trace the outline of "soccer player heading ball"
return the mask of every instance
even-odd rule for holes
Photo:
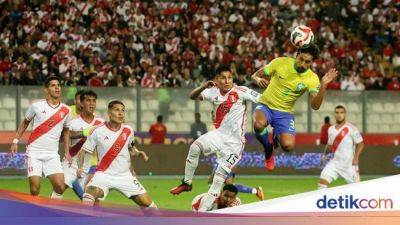
[[[311,106],[314,110],[318,110],[322,103],[326,90],[328,84],[335,79],[338,73],[335,68],[331,68],[322,78],[320,83],[318,75],[313,72],[310,68],[314,60],[318,58],[319,50],[315,44],[311,44],[298,49],[295,58],[289,57],[279,57],[274,59],[267,65],[259,69],[252,77],[260,87],[266,88],[259,100],[260,104],[255,108],[254,115],[254,129],[258,140],[263,146],[265,153],[265,166],[267,170],[273,170],[275,163],[272,155],[273,147],[268,138],[267,126],[270,124],[273,128],[273,137],[275,146],[279,143],[282,149],[287,152],[291,151],[294,147],[295,141],[294,106],[296,100],[302,96],[305,92],[309,92]]]

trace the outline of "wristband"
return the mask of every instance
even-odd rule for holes
[[[90,134],[90,130],[88,127],[87,129],[83,129],[82,131],[82,135],[85,137],[89,136]]]
[[[19,140],[20,139],[14,138],[12,142],[14,144],[18,144]]]

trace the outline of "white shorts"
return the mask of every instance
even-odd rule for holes
[[[195,144],[197,143],[205,156],[212,154],[216,154],[218,163],[226,172],[230,173],[233,167],[238,163],[242,156],[242,152],[245,144],[222,133],[217,130],[213,130],[208,132],[197,139],[194,143]]]
[[[340,166],[336,161],[332,160],[325,166],[325,167],[322,171],[320,177],[321,179],[325,179],[326,180],[330,183],[338,178],[339,176],[345,179],[347,183],[352,183],[359,182],[360,180],[359,173],[354,166],[350,165],[348,166]]]
[[[82,188],[84,188],[84,186],[87,175],[86,173],[83,173],[83,177],[82,178],[78,178],[77,175],[77,167],[76,160],[73,160],[73,162],[70,166],[67,160],[62,161],[62,165],[64,173],[64,177],[65,181],[64,182],[68,187],[72,188],[72,185],[76,179],[79,183]]]
[[[45,177],[46,177],[50,175],[59,173],[63,173],[63,171],[60,160],[60,156],[53,154],[55,155],[37,156],[27,156],[27,176],[29,177],[34,176],[38,176],[42,177],[43,173]]]
[[[104,200],[108,194],[110,189],[114,189],[122,193],[129,198],[133,196],[144,194],[147,192],[137,179],[137,178],[132,175],[131,172],[123,173],[125,174],[113,175],[107,174],[103,172],[96,172],[93,177],[86,186],[93,186],[102,189],[104,196],[99,200]]]

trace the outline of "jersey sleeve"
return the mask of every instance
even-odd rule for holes
[[[273,59],[270,63],[265,66],[264,65],[263,71],[265,76],[272,76],[276,73],[275,72],[280,60],[279,58],[275,58],[277,59]]]
[[[326,144],[331,145],[333,145],[334,139],[335,138],[333,133],[332,130],[332,126],[328,128],[328,143]]]
[[[209,88],[205,89],[200,93],[203,98],[203,100],[205,100],[211,102],[212,102],[212,100],[215,96],[214,92],[214,88]]]
[[[29,121],[31,121],[34,117],[36,113],[35,112],[34,107],[32,104],[28,109],[25,114],[25,118]]]
[[[353,127],[352,135],[351,136],[354,142],[357,144],[361,143],[363,140],[362,136],[359,131],[356,127]]]
[[[319,91],[320,85],[320,81],[317,75],[316,74],[312,74],[314,75],[310,81],[309,86],[308,84],[308,89],[309,93],[317,93]]]
[[[96,140],[97,134],[96,129],[94,132],[87,137],[87,139],[81,148],[87,152],[92,154],[96,148]]]
[[[244,86],[239,86],[238,88],[241,92],[240,91],[241,95],[240,95],[244,100],[248,100],[251,101],[255,103],[258,103],[259,99],[261,95],[257,92],[251,89]]]

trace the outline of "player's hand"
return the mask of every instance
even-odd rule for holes
[[[215,82],[211,80],[209,81],[208,81],[202,84],[203,88],[210,88],[214,86],[216,86]]]
[[[77,177],[79,178],[83,178],[83,175],[84,173],[82,168],[78,168],[77,173]]]
[[[337,77],[338,73],[338,71],[334,68],[332,68],[323,76],[321,81],[322,85],[327,85]]]
[[[10,152],[12,157],[13,157],[17,154],[18,150],[18,144],[15,144],[13,143],[10,148]]]
[[[358,158],[354,158],[352,162],[353,167],[354,166],[358,166],[359,163]]]
[[[144,161],[147,162],[149,158],[145,152],[143,151],[138,151],[138,156],[142,158],[143,158]]]
[[[71,166],[72,162],[72,158],[68,151],[67,151],[64,156],[65,158],[68,162],[69,166]]]
[[[259,87],[266,88],[268,86],[269,82],[268,80],[260,77],[257,77],[256,80],[256,82]]]

